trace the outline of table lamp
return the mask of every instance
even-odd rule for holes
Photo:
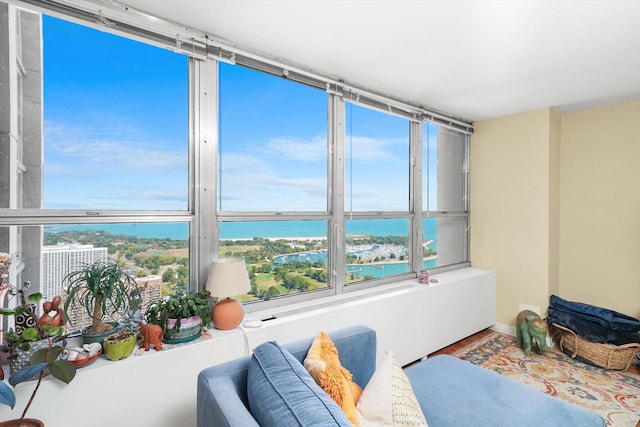
[[[234,329],[242,322],[244,315],[244,310],[242,304],[231,297],[244,294],[250,291],[250,282],[245,261],[243,258],[221,258],[219,259],[214,259],[211,264],[207,282],[206,289],[210,291],[212,297],[217,297],[218,301],[214,306],[212,312],[212,321],[215,328],[223,330]]]

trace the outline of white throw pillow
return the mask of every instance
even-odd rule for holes
[[[356,408],[358,422],[361,427],[386,427],[390,426],[399,427],[429,427],[416,398],[409,380],[401,367],[397,362],[390,349],[385,354],[381,362],[363,391]]]

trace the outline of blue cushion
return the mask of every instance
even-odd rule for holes
[[[300,427],[339,426],[351,427],[351,423],[338,405],[319,387],[300,362],[286,350],[274,342],[267,342],[260,345],[255,349],[248,368],[247,385],[247,394],[250,411],[258,423],[263,427],[276,426]]]
[[[447,427],[472,426],[477,427],[568,427],[606,427],[604,420],[594,413],[583,408],[544,393],[491,371],[454,357],[446,355],[438,355],[404,369],[430,426]]]

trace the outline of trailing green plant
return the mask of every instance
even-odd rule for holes
[[[36,350],[30,359],[29,365],[11,375],[9,379],[9,384],[14,387],[19,384],[36,378],[36,382],[35,386],[17,424],[21,426],[21,422],[25,417],[39,389],[43,377],[48,373],[53,377],[68,385],[75,377],[76,373],[76,366],[66,360],[58,360],[64,348],[56,343],[63,339],[63,328],[49,325],[44,325],[39,328],[45,331],[47,342],[47,347]],[[5,383],[0,380],[0,404],[4,404],[9,406],[13,409],[16,403],[15,392]],[[36,328],[26,328],[23,333]],[[26,334],[30,336],[33,331]]]
[[[11,328],[4,333],[4,342],[0,347],[0,351],[5,352],[10,354],[10,358],[14,356],[17,351],[29,351],[32,342],[38,341],[49,337],[53,337],[55,334],[62,335],[62,329],[52,329],[50,325],[38,325],[34,327],[25,328],[19,333]],[[25,316],[28,310],[32,309],[31,305],[38,304],[42,298],[42,293],[33,293],[26,296],[26,291],[30,285],[30,281],[24,281],[21,287],[10,287],[8,291],[11,296],[18,296],[20,305],[15,308],[0,308],[0,314],[7,316]],[[34,323],[37,323],[37,318],[34,317]]]
[[[74,309],[78,304],[82,307],[91,319],[91,326],[89,331],[93,333],[109,330],[112,326],[107,322],[116,321],[118,317],[125,315],[130,308],[132,300],[139,291],[134,278],[127,273],[120,264],[111,260],[99,260],[91,264],[85,264],[79,269],[71,272],[63,280],[63,287],[68,294],[64,304],[65,314],[68,320],[69,309]]]
[[[173,329],[179,329],[181,325],[181,320],[195,316],[200,316],[202,323],[207,328],[211,323],[211,312],[210,293],[207,289],[194,292],[188,292],[184,291],[175,293],[152,302],[148,307],[145,313],[146,320],[150,323],[160,325],[166,332],[167,322],[170,319],[175,319],[176,323]]]

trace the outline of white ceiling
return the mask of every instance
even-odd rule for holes
[[[429,0],[121,0],[119,2],[148,13],[236,43],[240,47],[264,53],[393,97],[418,104],[473,121],[546,107],[566,112],[640,98],[640,0],[539,0],[533,1]]]

